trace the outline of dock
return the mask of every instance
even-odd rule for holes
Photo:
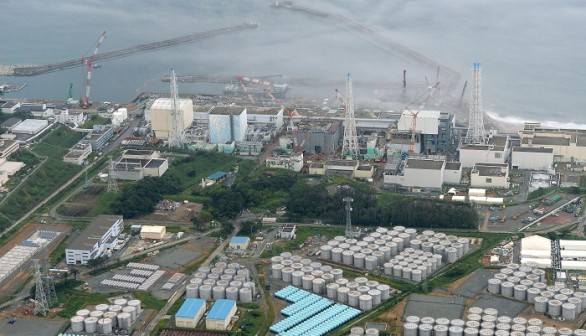
[[[15,92],[21,91],[22,89],[26,87],[27,83],[2,83],[4,84],[0,84],[0,94]]]

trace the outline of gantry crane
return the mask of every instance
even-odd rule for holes
[[[83,60],[85,64],[87,64],[86,87],[85,97],[83,98],[82,107],[87,109],[90,105],[90,94],[91,82],[92,70],[95,57],[99,50],[99,49],[105,38],[106,33],[104,30],[100,36],[97,43],[92,55],[86,60],[85,55]]]

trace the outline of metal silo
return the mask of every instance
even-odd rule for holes
[[[492,278],[488,280],[488,292],[495,294],[499,294],[500,293],[500,289],[501,281],[497,279],[493,278]]]
[[[561,315],[561,310],[562,302],[554,299],[555,300],[549,300],[547,304],[547,313],[552,316],[557,317]]]
[[[85,332],[90,333],[96,333],[97,331],[97,323],[98,319],[94,317],[86,317],[84,321],[84,326]]]
[[[326,285],[326,295],[329,299],[336,300],[337,298],[337,290],[341,286],[335,283],[331,283]]]
[[[342,286],[338,288],[337,293],[337,301],[341,302],[339,303],[344,303],[344,304],[348,302],[348,295],[350,291],[351,290],[347,287],[342,287]]]
[[[355,253],[353,257],[354,258],[353,263],[354,267],[361,268],[365,268],[365,259],[366,255],[362,253]]]
[[[515,285],[514,288],[514,297],[516,300],[525,301],[527,298],[527,286],[521,285]]]
[[[403,325],[403,335],[406,336],[418,336],[418,325],[414,323],[407,323]]]
[[[361,295],[361,293],[357,291],[349,291],[347,297],[348,295],[348,305],[354,307],[359,307],[359,298]]]
[[[567,302],[562,304],[562,317],[567,320],[573,320],[577,317],[577,312],[576,305],[572,303]]]
[[[294,269],[290,267],[284,267],[286,268],[282,269],[281,276],[282,274],[282,280],[287,283],[291,283],[292,281],[292,277],[293,273],[302,274],[304,273],[300,271],[294,271]],[[243,281],[239,281],[242,283],[243,283]]]
[[[85,318],[81,316],[74,316],[70,319],[72,331],[75,332],[83,332],[84,330],[84,322]]]

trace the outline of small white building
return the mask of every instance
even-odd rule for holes
[[[165,226],[153,225],[142,225],[140,233],[140,237],[143,239],[150,239],[159,240],[163,239],[166,234],[166,228]]]
[[[182,328],[186,328],[195,329],[203,316],[207,308],[206,301],[203,299],[187,298],[179,310],[175,315],[175,322],[177,327]]]
[[[410,188],[441,189],[444,181],[445,160],[421,159],[408,159],[405,163],[402,168],[400,166],[396,171],[385,170],[385,174],[383,177],[385,184],[394,184]]]
[[[280,155],[278,156],[271,156],[266,159],[266,166],[270,168],[282,168],[298,172],[302,170],[304,162],[303,161],[303,152],[293,153],[289,156]]]
[[[84,124],[88,117],[81,111],[70,112],[66,107],[61,110],[54,112],[55,121],[59,123],[67,124],[68,123],[78,125]]]
[[[510,188],[509,179],[509,171],[508,164],[500,164],[478,163],[472,168],[470,175],[470,186],[476,188]]]
[[[122,216],[114,215],[100,215],[93,220],[81,233],[70,242],[65,251],[66,255],[66,263],[74,265],[77,264],[85,265],[90,260],[98,258],[114,248],[118,243],[118,237],[123,230],[124,225]]]
[[[287,224],[280,230],[279,235],[279,237],[282,239],[286,239],[290,240],[295,239],[296,235],[296,225],[291,224]]]
[[[526,170],[547,170],[552,169],[554,160],[554,152],[553,148],[537,147],[513,147],[512,154],[511,165],[513,169]]]
[[[68,153],[63,157],[63,161],[66,162],[78,165],[82,165],[85,161],[90,156],[92,152],[92,148],[90,144],[86,143],[82,143],[80,142],[70,149]]]
[[[508,162],[510,151],[510,139],[508,135],[494,135],[489,140],[487,145],[477,145],[469,144],[471,145],[464,144],[459,147],[459,157],[463,167],[468,168],[472,167],[477,163],[503,163]]]
[[[243,251],[247,249],[250,243],[250,239],[249,237],[239,236],[235,236],[230,240],[229,244],[229,248],[235,250],[241,250]]]

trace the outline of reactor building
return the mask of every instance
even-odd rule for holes
[[[209,142],[213,144],[223,144],[230,141],[240,142],[245,140],[247,129],[247,110],[245,107],[229,106],[214,106],[209,113]]]
[[[173,99],[169,98],[159,98],[154,101],[150,108],[150,116],[152,124],[152,129],[155,133],[156,137],[162,139],[168,139],[169,135],[173,128],[173,114],[172,114],[174,106]],[[193,107],[193,103],[191,99],[179,99],[178,102],[179,106],[178,108],[181,118],[179,118],[181,122],[180,130],[185,130],[191,127],[194,118]]]

